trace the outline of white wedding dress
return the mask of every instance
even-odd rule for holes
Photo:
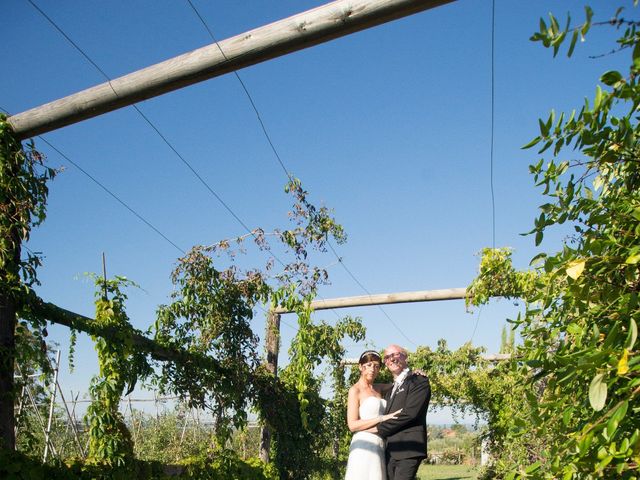
[[[356,432],[352,438],[346,473],[345,480],[386,480],[385,453],[385,447],[384,440],[376,434],[365,432]],[[360,419],[367,419],[374,418],[383,414],[386,406],[386,400],[371,396],[363,400],[359,407],[359,413]]]

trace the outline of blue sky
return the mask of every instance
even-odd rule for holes
[[[301,179],[316,203],[330,206],[346,230],[349,242],[336,248],[350,272],[372,293],[466,287],[477,273],[478,252],[492,244],[491,167],[491,1],[460,1],[239,71],[288,170]],[[596,27],[570,60],[529,41],[541,18],[553,10],[563,21],[568,10],[578,22],[584,18],[582,1],[495,0],[495,77],[494,174],[496,246],[512,246],[516,265],[524,268],[536,253],[532,237],[520,235],[531,228],[542,200],[527,169],[539,156],[519,148],[538,134],[538,117],[580,106],[585,96],[592,96],[601,72],[625,65],[621,54],[592,59],[613,49],[611,27]],[[170,273],[180,252],[119,204],[60,155],[36,138],[36,144],[53,166],[66,168],[51,184],[47,223],[34,231],[28,248],[45,253],[38,292],[44,299],[87,316],[93,315],[93,288],[82,272],[101,272],[103,251],[107,258],[107,273],[127,276],[142,287],[129,291],[128,313],[135,327],[144,330],[152,324],[157,306],[170,300]],[[183,249],[243,234],[244,230],[130,106],[47,134],[43,137],[97,179]],[[286,178],[235,75],[226,75],[137,105],[247,226],[269,229],[286,226],[289,200],[283,191]],[[112,79],[211,43],[207,32],[185,0],[87,2],[36,0],[38,4]],[[0,107],[15,114],[103,82],[101,75],[25,0],[8,0],[2,5],[0,57],[5,68],[0,79]],[[335,322],[339,315],[361,316],[367,330],[367,343],[349,344],[348,356],[356,356],[366,347],[434,345],[443,337],[453,349],[470,340],[494,353],[499,348],[501,328],[518,307],[504,300],[469,314],[461,301],[360,308],[316,314],[315,318]],[[219,40],[320,5],[317,1],[193,1]],[[85,392],[97,365],[91,342],[81,334],[74,373],[61,372],[64,389]],[[332,283],[319,292],[325,298],[365,294],[330,251],[317,262],[328,267]],[[594,1],[595,21],[607,19],[615,11],[609,1]],[[295,331],[295,318],[283,317],[283,352]],[[50,338],[67,348],[68,330],[52,326]],[[549,236],[541,247],[553,251],[559,247],[563,233]],[[264,317],[259,310],[253,322],[256,333],[264,335]],[[246,262],[261,266],[267,258],[249,254]]]

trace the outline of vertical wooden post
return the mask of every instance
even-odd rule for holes
[[[15,342],[15,329],[17,321],[17,309],[14,288],[8,288],[19,283],[19,270],[21,251],[21,238],[18,225],[15,220],[18,216],[18,208],[11,193],[3,191],[0,207],[0,214],[3,218],[0,227],[0,239],[3,244],[1,253],[0,272],[0,332],[0,447],[11,450],[15,450],[14,382]],[[16,148],[12,145],[7,145],[2,142],[0,156],[0,169],[3,176],[17,178],[21,166],[8,153]]]
[[[270,310],[267,316],[266,339],[266,369],[276,377],[277,377],[278,358],[280,342],[280,325],[281,315]],[[260,458],[264,463],[268,463],[270,459],[271,430],[265,425],[263,425],[261,433]]]
[[[0,446],[10,450],[15,450],[15,441],[14,392],[14,379],[15,341],[16,309],[14,301],[9,292],[0,292]],[[1,272],[0,275],[6,278],[6,272]]]

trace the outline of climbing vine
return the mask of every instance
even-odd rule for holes
[[[42,348],[47,333],[44,320],[37,319],[17,324],[18,313],[23,306],[26,295],[37,281],[36,269],[40,264],[40,256],[30,251],[23,255],[22,244],[29,239],[31,228],[41,223],[45,217],[48,192],[47,181],[55,177],[56,171],[44,165],[44,157],[35,150],[33,143],[29,143],[25,148],[15,138],[5,116],[0,114],[0,338],[0,423],[3,427],[0,438],[0,443],[12,448],[14,444],[11,429],[13,415],[11,411],[14,388],[14,362],[18,360],[24,364],[36,362],[46,371],[48,363]]]
[[[206,254],[203,248],[194,247],[187,255],[181,259],[172,276],[173,281],[177,288],[172,295],[173,303],[158,307],[155,338],[161,344],[216,358],[221,370],[205,369],[202,365],[180,362],[164,363],[156,380],[161,392],[171,392],[183,396],[191,406],[210,409],[216,420],[216,435],[222,446],[228,438],[233,427],[239,427],[246,423],[246,414],[253,392],[251,376],[259,363],[257,348],[258,339],[251,329],[250,323],[256,303],[266,294],[266,285],[258,272],[252,272],[242,277],[235,267],[220,271],[214,267],[212,258]]]
[[[625,19],[620,8],[610,20],[598,23],[619,30],[616,53],[629,55],[629,71],[609,70],[602,74],[593,98],[569,114],[551,112],[547,120],[540,120],[540,134],[524,148],[539,147],[538,153],[546,156],[530,167],[534,179],[549,201],[541,206],[532,233],[540,245],[549,229],[567,224],[574,230],[559,252],[539,255],[533,262],[535,288],[514,290],[526,300],[525,314],[514,321],[524,342],[516,351],[521,361],[519,371],[522,378],[526,378],[526,408],[512,410],[511,437],[515,443],[524,425],[538,441],[538,447],[530,449],[528,458],[513,459],[497,457],[507,478],[637,478],[640,461],[640,417],[637,405],[640,392],[640,365],[637,347],[637,325],[640,318],[640,161],[640,128],[636,111],[640,102],[640,34],[637,21]],[[565,42],[569,41],[568,56],[592,27],[593,12],[587,6],[585,23],[574,27],[568,17],[564,29],[554,16],[540,22],[540,29],[532,38],[557,54]],[[498,271],[511,271],[510,259],[502,257]]]
[[[292,342],[290,353],[292,360],[288,366],[281,370],[279,378],[275,379],[266,374],[262,388],[258,389],[258,400],[261,417],[273,433],[272,457],[280,472],[282,478],[290,479],[307,478],[314,474],[331,472],[332,478],[340,478],[340,462],[346,458],[344,449],[349,435],[346,428],[346,390],[343,360],[345,352],[342,342],[346,337],[358,342],[364,338],[365,330],[358,318],[345,317],[332,326],[322,321],[317,323],[309,322],[307,335],[301,337],[300,330]],[[329,400],[321,398],[322,377],[315,373],[315,369],[324,364],[332,380],[334,393],[333,398]],[[302,410],[300,393],[300,368],[310,368],[305,374],[304,397],[306,401]],[[304,353],[309,363],[295,363],[295,357]],[[300,348],[303,341],[304,347]]]
[[[38,283],[36,269],[41,263],[40,256],[28,250],[25,258],[21,258],[21,244],[29,240],[31,229],[43,222],[46,216],[46,202],[48,194],[47,182],[55,177],[56,170],[44,165],[45,157],[35,149],[33,142],[29,142],[24,148],[14,137],[11,128],[4,115],[0,113],[0,190],[2,194],[0,201],[0,276],[0,288],[4,295],[10,295],[17,300],[25,289]]]
[[[46,216],[46,204],[48,193],[47,182],[55,177],[56,170],[44,165],[45,157],[35,149],[33,142],[29,142],[24,148],[13,136],[13,132],[4,115],[0,113],[0,191],[2,195],[0,199],[0,292],[5,306],[8,299],[19,308],[24,300],[25,293],[38,282],[36,270],[41,264],[40,256],[29,249],[23,257],[22,243],[29,241],[31,229],[43,222]],[[45,336],[42,322],[37,326],[41,329],[36,334],[41,338]]]
[[[86,418],[89,428],[89,463],[101,463],[111,466],[123,466],[133,460],[133,446],[130,434],[119,411],[120,398],[127,386],[127,394],[132,391],[140,374],[146,375],[150,373],[144,357],[134,351],[132,344],[132,329],[124,306],[126,297],[121,288],[133,284],[125,278],[117,277],[113,280],[108,280],[101,277],[95,277],[96,285],[96,311],[95,322],[98,326],[112,328],[114,333],[111,339],[92,336],[98,356],[99,374],[93,378],[89,389],[92,401],[87,410]]]
[[[485,304],[493,296],[508,298],[528,298],[539,285],[536,281],[541,274],[535,270],[523,271],[517,271],[511,264],[512,251],[508,248],[501,248],[495,249],[485,248],[482,252],[478,276],[472,282],[468,288],[465,300],[467,307]]]
[[[478,422],[483,424],[482,435],[489,451],[498,453],[504,458],[508,458],[516,461],[527,458],[529,443],[524,442],[522,438],[517,442],[513,442],[513,431],[512,416],[514,411],[520,411],[526,406],[524,380],[516,361],[511,360],[495,362],[485,360],[483,356],[486,350],[482,347],[473,347],[469,342],[456,350],[450,350],[445,340],[440,339],[435,350],[428,347],[419,347],[409,355],[409,363],[414,368],[419,368],[428,373],[431,382],[433,410],[445,406],[450,407],[454,416],[474,415]],[[495,471],[487,472],[488,478],[494,478]]]
[[[318,394],[322,381],[314,376],[314,369],[327,357],[336,365],[341,357],[339,342],[343,337],[362,338],[365,331],[357,320],[345,319],[334,326],[313,323],[309,306],[319,285],[328,280],[327,271],[309,264],[310,250],[325,251],[329,237],[340,243],[346,239],[341,226],[337,224],[326,207],[317,208],[308,201],[308,194],[297,179],[292,179],[284,190],[294,197],[294,206],[289,215],[293,228],[266,233],[261,228],[234,239],[224,240],[211,245],[193,247],[178,263],[172,275],[175,288],[171,304],[160,306],[154,331],[155,339],[161,344],[216,358],[219,369],[205,369],[191,363],[172,362],[163,364],[154,381],[161,391],[181,395],[190,405],[211,409],[216,420],[216,440],[218,447],[224,447],[233,430],[245,426],[249,406],[257,406],[261,418],[274,429],[274,459],[281,471],[288,471],[293,478],[305,478],[302,472],[317,469],[309,460],[309,451],[325,446],[317,437],[327,407]],[[250,322],[259,304],[285,308],[297,313],[299,329],[290,349],[290,362],[278,381],[260,365],[256,336],[251,329]],[[251,245],[271,256],[262,269],[242,270],[236,259]],[[280,255],[292,260],[284,264]]]
[[[278,442],[280,467],[285,470],[293,465],[282,448],[288,441],[298,466],[305,465],[307,446],[320,451],[324,444],[312,435],[312,428],[318,430],[327,410],[327,404],[319,395],[321,379],[314,377],[313,370],[326,357],[336,366],[344,352],[338,344],[343,337],[362,338],[364,330],[357,320],[346,319],[334,327],[324,323],[314,325],[307,306],[315,294],[318,285],[328,281],[327,271],[309,264],[310,250],[325,251],[329,237],[341,244],[347,238],[326,207],[317,208],[308,199],[308,194],[297,179],[292,179],[284,189],[294,197],[294,207],[289,214],[294,226],[267,234],[259,228],[242,237],[208,246],[196,246],[180,259],[172,275],[175,290],[170,304],[159,306],[153,333],[159,346],[178,353],[153,372],[144,355],[134,347],[133,337],[141,335],[131,327],[125,311],[126,296],[121,289],[132,284],[120,276],[113,280],[96,277],[96,319],[90,325],[77,318],[70,320],[72,350],[77,326],[91,333],[98,353],[100,372],[91,382],[92,403],[87,412],[90,438],[88,463],[121,468],[133,465],[133,452],[129,433],[118,410],[119,401],[125,390],[133,388],[138,378],[151,378],[162,392],[178,392],[190,405],[211,409],[216,420],[216,455],[221,457],[232,430],[246,424],[248,409],[252,404],[260,409],[262,418],[276,419],[269,403],[292,402],[293,408],[286,411],[295,415],[308,442],[298,445],[287,436],[293,423],[282,425]],[[57,172],[43,166],[43,157],[33,149],[33,143],[24,151],[14,138],[3,116],[1,120],[2,158],[1,185],[3,193],[0,253],[2,294],[10,296],[23,318],[16,331],[19,337],[29,338],[18,350],[22,356],[29,349],[41,351],[47,332],[44,318],[54,312],[29,289],[37,282],[35,271],[41,260],[30,251],[25,260],[20,258],[21,244],[28,239],[30,229],[44,219],[48,182]],[[283,376],[284,382],[278,382],[260,366],[256,337],[249,324],[259,303],[293,309],[299,313],[300,334],[292,346],[293,365]],[[275,254],[263,269],[243,270],[233,263],[233,242],[242,252],[244,239],[252,238],[260,251],[273,251],[268,238],[275,238],[291,260],[274,269]],[[230,266],[223,266],[224,253],[231,259]],[[268,399],[266,392],[278,392],[278,397]],[[13,364],[10,357],[2,355],[8,366]],[[295,466],[288,470],[292,477],[297,475]]]

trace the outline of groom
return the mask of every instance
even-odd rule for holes
[[[414,480],[421,461],[426,457],[427,438],[426,425],[426,415],[431,393],[429,381],[427,376],[413,375],[407,365],[407,350],[397,345],[391,345],[385,349],[383,361],[394,377],[394,384],[392,390],[385,396],[387,403],[385,414],[402,408],[401,413],[394,419],[387,420],[377,425],[377,433],[387,441],[386,449],[387,480]]]

